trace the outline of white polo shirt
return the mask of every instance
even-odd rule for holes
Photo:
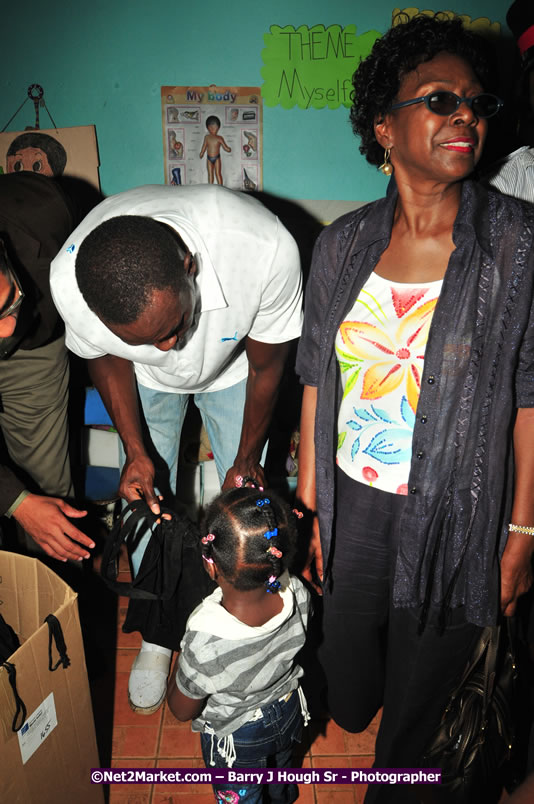
[[[91,211],[66,242],[51,265],[50,275],[53,300],[65,322],[67,347],[82,358],[92,359],[109,354],[133,361],[138,382],[152,389],[178,393],[188,393],[222,390],[244,379],[249,372],[243,341],[246,335],[257,341],[272,344],[287,342],[299,336],[301,328],[302,283],[298,250],[295,241],[276,217],[252,197],[215,185],[185,186],[150,185],[130,190],[108,198]],[[85,237],[104,220],[120,215],[138,215],[153,218],[175,228],[197,259],[196,283],[200,298],[200,312],[191,331],[180,344],[164,353],[152,345],[130,346],[113,334],[87,306],[78,288],[75,276],[75,262],[78,250]]]

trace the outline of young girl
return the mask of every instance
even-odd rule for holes
[[[303,671],[294,658],[304,644],[310,596],[301,582],[287,571],[296,548],[295,515],[274,493],[243,487],[224,492],[208,508],[202,539],[204,564],[208,573],[219,587],[195,609],[189,619],[179,655],[169,681],[167,698],[170,709],[180,721],[193,719],[192,730],[201,732],[202,756],[207,767],[290,767],[294,742],[300,742],[302,730],[309,718],[305,699],[298,682]],[[262,802],[263,785],[222,783],[214,785],[217,802]],[[287,804],[298,799],[298,786],[289,784],[273,784],[266,787],[267,800]]]

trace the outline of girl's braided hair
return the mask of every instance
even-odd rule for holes
[[[221,493],[208,507],[202,529],[202,554],[207,561],[213,560],[226,580],[239,590],[251,590],[266,584],[269,591],[275,592],[280,586],[278,578],[290,564],[295,553],[297,536],[295,518],[289,507],[276,493],[248,487],[240,487]]]

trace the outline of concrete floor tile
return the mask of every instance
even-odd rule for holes
[[[159,752],[159,759],[165,757],[178,759],[189,758],[193,759],[202,757],[199,734],[191,732],[191,730],[173,726],[162,726]]]
[[[151,726],[136,725],[116,726],[113,731],[112,754],[114,758],[124,758],[128,757],[151,758],[155,759],[157,752],[159,732],[159,724]]]
[[[345,732],[332,720],[320,723],[322,731],[314,736],[310,749],[311,757],[326,755],[340,755],[345,754],[346,749],[344,739]],[[312,726],[312,734],[313,732],[313,724]]]

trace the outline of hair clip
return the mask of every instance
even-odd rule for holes
[[[209,557],[207,557],[204,555],[202,555],[202,557],[207,563],[211,564],[215,563],[214,562],[213,558]]]
[[[208,533],[207,535],[201,538],[201,540],[202,544],[206,545],[211,542],[213,542],[215,538],[215,534],[211,533]]]
[[[292,512],[298,519],[302,519],[304,515],[303,514],[302,512],[295,508],[294,509],[293,507]]]
[[[269,553],[273,555],[278,559],[282,558],[283,553],[273,545],[268,548],[267,553]]]
[[[267,591],[273,593],[277,592],[280,588],[281,585],[279,579],[278,581],[275,575],[271,575],[266,582],[267,587]]]
[[[270,504],[270,499],[268,498],[261,498],[256,501],[256,505],[259,507],[261,507],[266,504]]]
[[[278,534],[278,529],[276,526],[273,530],[269,530],[267,531],[263,534],[266,539],[270,540],[270,539]]]

